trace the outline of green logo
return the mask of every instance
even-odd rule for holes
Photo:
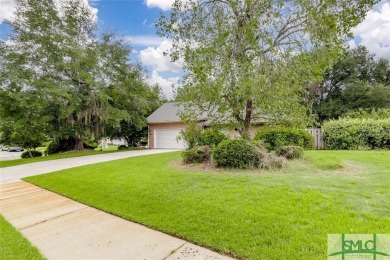
[[[332,234],[328,236],[328,259],[340,259],[344,260],[351,259],[372,259],[377,260],[386,259],[390,259],[390,234]]]

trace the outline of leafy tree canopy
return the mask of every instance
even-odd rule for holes
[[[97,36],[97,29],[96,20],[89,6],[82,1],[74,0],[55,1],[51,0],[16,0],[15,18],[9,24],[12,30],[10,39],[12,43],[7,45],[2,42],[1,47],[2,54],[1,61],[2,74],[1,81],[1,91],[3,96],[24,106],[23,110],[32,111],[45,123],[38,124],[44,127],[40,130],[55,139],[73,137],[77,140],[75,149],[83,149],[83,138],[97,139],[106,133],[107,128],[119,130],[122,126],[121,122],[132,124],[139,128],[145,124],[144,114],[149,110],[149,102],[148,97],[152,97],[151,90],[144,81],[141,67],[128,61],[131,50],[130,46],[123,40],[110,33],[103,33]],[[26,114],[12,114],[9,108],[2,104],[3,115],[16,123],[26,121]],[[32,97],[32,92],[35,98],[30,98],[29,102],[20,102],[19,98]]]
[[[319,84],[314,84],[309,87],[309,98],[314,102],[313,113],[317,114],[319,121],[321,122],[328,119],[338,118],[349,111],[356,111],[360,109],[369,109],[390,108],[390,65],[388,60],[382,58],[377,60],[363,45],[357,48],[347,50],[343,57],[324,73],[324,80]]]
[[[277,122],[290,121],[298,124],[305,122],[304,91],[303,86],[318,81],[327,67],[336,60],[347,37],[352,35],[350,30],[364,18],[365,14],[377,1],[371,0],[336,1],[330,0],[313,1],[301,0],[288,1],[254,0],[193,0],[185,1],[175,0],[170,17],[162,16],[157,24],[159,35],[173,39],[172,60],[183,60],[187,72],[184,78],[183,87],[178,94],[178,99],[186,102],[189,117],[197,111],[208,111],[217,110],[212,119],[214,123],[219,122],[227,123],[244,137],[249,138],[248,129],[252,123],[261,120],[264,116]]]

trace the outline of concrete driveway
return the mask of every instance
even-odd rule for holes
[[[18,181],[25,177],[43,174],[61,170],[80,166],[109,161],[121,159],[138,156],[171,152],[178,150],[160,149],[151,149],[149,150],[143,150],[123,152],[95,155],[70,158],[47,161],[2,168],[0,168],[0,183],[6,183]]]
[[[186,241],[120,218],[113,215],[85,205],[26,182],[18,180],[21,178],[79,166],[131,157],[169,152],[178,150],[142,150],[62,159],[4,168],[0,168],[1,179],[0,190],[0,213],[31,242],[36,246],[47,259],[109,259],[172,260],[183,259],[206,260],[228,260],[233,259]]]
[[[23,181],[0,184],[0,213],[34,245],[38,247],[41,253],[48,259],[123,259],[146,260],[175,260],[180,259],[209,260],[229,260],[230,258],[186,241],[120,218],[64,197]]]

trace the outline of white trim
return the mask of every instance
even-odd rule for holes
[[[157,135],[156,134],[156,130],[158,129],[154,129],[153,132],[153,137],[154,141],[153,144],[153,148],[156,149],[156,143],[157,145],[156,139],[157,141],[156,137]]]

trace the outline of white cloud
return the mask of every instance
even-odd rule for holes
[[[16,44],[14,41],[9,38],[5,41],[5,43],[6,45],[11,46]]]
[[[355,44],[355,40],[352,40],[348,41],[347,45],[352,49],[357,47],[356,42]]]
[[[157,84],[161,87],[162,91],[163,94],[168,98],[173,98],[174,96],[174,90],[177,86],[178,88],[180,78],[178,77],[174,77],[164,78],[155,70],[153,70],[152,75],[146,79],[149,85],[153,86]]]
[[[4,20],[12,20],[13,13],[15,8],[15,0],[0,0],[0,24],[4,22]],[[93,2],[92,3],[97,1],[99,0],[90,0],[88,3],[88,0],[83,0],[83,2],[89,6],[93,15],[95,20],[97,20],[97,16],[98,10],[97,8],[91,6],[89,2]],[[58,9],[59,4],[59,0],[56,0],[54,1]]]
[[[0,0],[0,24],[4,22],[5,19],[10,20],[12,19],[12,15],[14,11],[15,5],[15,0]]]
[[[168,71],[179,72],[182,68],[182,66],[177,62],[171,62],[170,56],[168,55],[164,55],[165,51],[169,53],[169,51],[172,47],[172,43],[168,40],[164,40],[159,46],[155,47],[149,47],[140,51],[140,59],[144,65],[151,66],[153,67],[153,69],[159,72],[164,71]]]
[[[379,3],[374,10],[369,11],[364,21],[352,30],[355,37],[361,37],[361,43],[359,44],[366,46],[370,52],[375,53],[377,57],[381,57],[386,58],[390,60],[390,2],[385,0]],[[356,38],[353,44],[350,41],[349,45],[356,44]]]
[[[87,6],[89,6],[90,9],[93,15],[93,17],[96,23],[98,19],[98,9],[95,7],[93,7],[94,3],[93,2],[95,1],[88,0],[90,1],[86,0],[83,0]]]
[[[157,36],[149,35],[137,35],[135,36],[129,36],[125,37],[126,40],[130,42],[131,45],[136,46],[134,45],[143,46],[157,46],[161,44],[164,40],[165,39]]]
[[[174,2],[174,0],[145,0],[145,2],[148,8],[152,8],[154,7],[164,10],[162,11],[166,11],[170,9],[171,9],[171,7]]]

